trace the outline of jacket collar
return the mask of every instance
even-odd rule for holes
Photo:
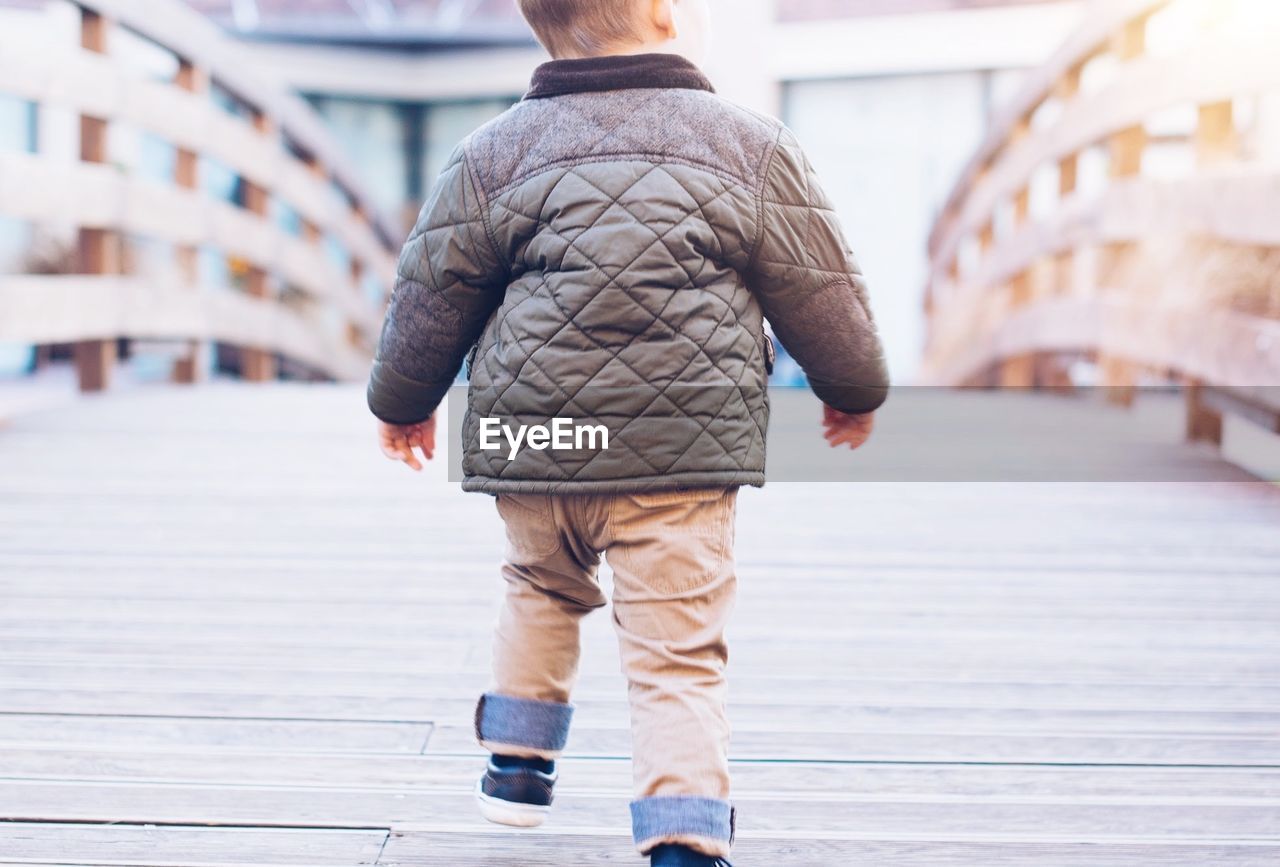
[[[530,89],[525,95],[525,100],[548,98],[566,94],[631,89],[677,88],[715,92],[711,83],[695,64],[675,54],[647,53],[648,54],[608,56],[578,59],[554,60],[540,65],[533,74]]]

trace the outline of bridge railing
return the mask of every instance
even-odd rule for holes
[[[1191,400],[1188,432],[1197,439],[1221,437],[1220,409],[1244,409],[1280,431],[1280,408],[1268,387],[1280,386],[1280,64],[1274,58],[1280,31],[1280,4],[1265,0],[1106,0],[1091,7],[1085,25],[1046,66],[1036,71],[964,170],[930,238],[931,274],[925,302],[929,325],[924,378],[932,383],[1054,387],[1069,383],[1071,366],[1083,360],[1121,400],[1140,382],[1186,382]]]
[[[311,375],[349,379],[364,375],[394,272],[399,230],[378,211],[310,107],[276,83],[260,79],[217,28],[176,0],[74,0],[65,44],[0,32],[0,92],[71,120],[67,136],[78,141],[78,153],[56,154],[55,142],[40,142],[32,152],[0,152],[0,216],[71,230],[75,248],[63,273],[0,277],[0,340],[40,345],[73,344],[82,389],[106,388],[121,338],[162,342],[178,351],[174,378],[193,382],[208,366],[214,345],[247,380],[274,379],[282,362]],[[148,164],[131,168],[113,153],[122,131],[152,145]],[[122,57],[122,43],[166,57],[165,73],[142,72]],[[140,274],[138,249],[160,245],[163,264]]]

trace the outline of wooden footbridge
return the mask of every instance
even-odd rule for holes
[[[532,833],[485,825],[469,799],[482,757],[471,736],[472,703],[487,684],[488,639],[500,588],[501,529],[489,498],[461,495],[438,463],[418,477],[380,457],[357,385],[265,382],[275,376],[345,379],[363,367],[384,293],[393,240],[302,107],[245,78],[215,36],[168,2],[88,2],[67,55],[0,52],[0,88],[75,110],[85,159],[58,168],[40,152],[0,158],[0,208],[35,221],[69,199],[41,196],[34,180],[98,192],[75,202],[81,273],[0,280],[0,338],[75,349],[82,386],[100,389],[120,350],[177,340],[176,379],[200,379],[210,353],[254,382],[117,388],[40,412],[0,413],[0,864],[135,867],[548,867],[639,863],[628,842],[629,746],[625,692],[607,616],[587,619],[579,708],[552,821]],[[730,641],[739,865],[1185,865],[1280,864],[1280,489],[1229,463],[1204,442],[1245,421],[1275,424],[1268,386],[1280,384],[1277,281],[1257,277],[1280,243],[1266,160],[1263,92],[1277,83],[1250,27],[1195,26],[1193,76],[1158,52],[1174,28],[1165,4],[1110,1],[1027,91],[958,187],[935,235],[928,376],[933,383],[981,386],[932,396],[944,418],[992,418],[1035,433],[1042,462],[1083,441],[1107,467],[1144,467],[1142,479],[790,482],[743,494],[738,539],[741,597]],[[177,140],[172,184],[96,165],[103,127],[121,118]],[[131,80],[101,56],[117,26],[141,31],[175,55],[175,81]],[[1157,220],[1182,250],[1199,249],[1222,267],[1183,275],[1176,292],[1153,267],[1145,219]],[[176,249],[171,281],[128,273],[130,239],[156,232]],[[239,176],[237,201],[209,200],[189,175],[210,150]],[[775,433],[820,442],[812,400],[780,397]],[[885,411],[882,444],[938,436],[929,414]],[[1192,147],[1191,176],[1161,180],[1132,169],[1151,153]],[[235,285],[203,286],[197,260],[210,247],[235,264]],[[1066,393],[1091,369],[1130,410]],[[1143,119],[1190,100],[1194,121],[1182,137]],[[1143,391],[1146,383],[1188,385],[1186,406]],[[233,113],[207,106],[212,91],[240,94]],[[39,74],[16,74],[15,55]]]
[[[437,465],[422,477],[389,463],[376,451],[357,387],[228,385],[127,392],[16,420],[0,436],[0,864],[129,865],[411,865],[521,867],[628,863],[629,739],[625,691],[608,616],[589,619],[578,712],[553,821],[531,834],[485,825],[469,795],[482,760],[470,729],[500,592],[501,530],[490,498],[460,494]],[[744,495],[738,536],[741,596],[731,640],[733,751],[741,825],[737,864],[824,867],[853,864],[1271,865],[1280,856],[1280,493],[1172,434],[1162,442],[1117,437],[1111,450],[1199,464],[1205,481],[1185,483],[784,483]],[[966,411],[1041,412],[1037,399],[1068,407],[1064,436],[1106,437],[1111,429],[1067,401],[979,395]],[[818,437],[816,406],[807,404],[786,417]]]

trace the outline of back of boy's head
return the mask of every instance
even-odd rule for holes
[[[641,0],[518,0],[520,10],[542,45],[556,58],[589,57],[605,53],[611,48],[641,40]]]

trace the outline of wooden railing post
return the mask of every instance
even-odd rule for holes
[[[1147,136],[1145,126],[1138,124],[1122,130],[1111,138],[1111,176],[1115,179],[1136,176],[1141,172],[1143,154],[1147,143]],[[1142,56],[1145,50],[1148,19],[1144,16],[1129,20],[1123,25],[1113,40],[1112,52],[1120,62],[1132,61]]]
[[[1073,152],[1059,159],[1059,199],[1066,198],[1076,191],[1078,183],[1079,159],[1078,153]],[[1065,103],[1070,102],[1078,95],[1082,76],[1082,64],[1076,64],[1057,82],[1055,94],[1056,98]]]
[[[353,292],[358,296],[364,295],[365,264],[358,255],[353,253],[350,260],[350,278]],[[361,347],[365,342],[360,328],[356,322],[348,320],[346,326],[346,338],[353,347]],[[368,216],[363,207],[357,205],[352,212],[353,217],[357,223],[363,226],[368,226]]]
[[[192,340],[188,342],[186,353],[176,361],[173,372],[173,380],[178,383],[193,384],[201,380],[205,374],[211,348],[207,341]],[[176,187],[195,192],[200,186],[200,155],[193,150],[177,146],[174,173],[174,183]],[[198,291],[200,279],[199,266],[199,246],[191,244],[180,244],[175,247],[175,258],[179,274],[183,282],[182,291]],[[209,87],[209,74],[185,58],[181,60],[175,81],[177,87],[192,94],[201,95],[207,94]]]
[[[109,386],[117,354],[117,343],[113,334],[101,338],[77,342],[73,348],[79,388],[83,392],[103,391]],[[86,274],[103,275],[120,273],[122,263],[121,238],[117,232],[101,228],[80,228],[78,235],[79,272]],[[108,120],[83,113],[79,119],[81,161],[100,164],[108,162]],[[104,54],[108,52],[111,22],[97,12],[81,9],[81,46],[88,51]]]
[[[1234,116],[1234,106],[1231,100],[1199,106],[1195,142],[1197,164],[1202,168],[1209,168],[1230,161],[1237,155],[1238,139]],[[1206,443],[1220,448],[1223,442],[1224,422],[1222,414],[1208,406],[1205,400],[1206,386],[1198,380],[1190,380],[1185,387],[1186,421],[1186,440],[1195,443]]]
[[[1115,134],[1110,141],[1110,176],[1114,179],[1123,179],[1137,176],[1141,173],[1143,157],[1147,143],[1147,135],[1145,127],[1139,125],[1130,127]]]
[[[1073,152],[1062,158],[1059,163],[1059,198],[1064,199],[1075,193],[1078,186],[1079,164],[1079,155]]]
[[[1192,380],[1185,386],[1186,416],[1186,437],[1189,442],[1202,442],[1220,447],[1223,442],[1223,432],[1224,428],[1223,415],[1207,406],[1204,400],[1205,388],[1202,383]]]
[[[275,355],[270,350],[259,347],[245,347],[241,354],[241,373],[243,378],[252,382],[266,382],[275,379],[278,373]],[[270,219],[270,191],[262,185],[247,179],[243,179],[246,210],[265,220]],[[249,264],[246,280],[246,293],[252,297],[267,300],[271,295],[271,280],[269,272],[259,262]],[[271,135],[275,128],[272,119],[259,111],[254,117],[254,126],[258,133],[265,137]]]
[[[1200,167],[1207,168],[1230,161],[1238,155],[1239,140],[1234,117],[1234,103],[1230,99],[1198,107],[1198,121],[1195,138],[1197,161]]]
[[[1145,125],[1136,124],[1116,132],[1109,141],[1110,161],[1109,174],[1113,181],[1136,177],[1141,174],[1148,137]],[[1103,354],[1099,360],[1102,386],[1107,389],[1107,400],[1114,405],[1130,407],[1135,399],[1137,374],[1131,361]],[[1111,50],[1119,61],[1128,62],[1141,57],[1145,50],[1148,19],[1144,16],[1128,20],[1114,37]],[[1104,259],[1106,263],[1099,273],[1099,279],[1108,280],[1123,272],[1135,253],[1134,245],[1127,243],[1106,244]]]
[[[302,237],[309,244],[313,246],[317,254],[321,254],[323,235],[321,228],[312,221],[302,218]],[[327,176],[323,166],[315,156],[307,154],[303,161],[309,172],[318,182],[327,183]]]
[[[1001,388],[1030,389],[1036,387],[1036,380],[1037,360],[1034,354],[1027,353],[1008,357],[1001,362],[999,373],[999,384]]]
[[[1121,26],[1112,39],[1111,51],[1122,62],[1135,59],[1143,55],[1146,50],[1148,24],[1150,19],[1148,15],[1140,15],[1129,19]]]

